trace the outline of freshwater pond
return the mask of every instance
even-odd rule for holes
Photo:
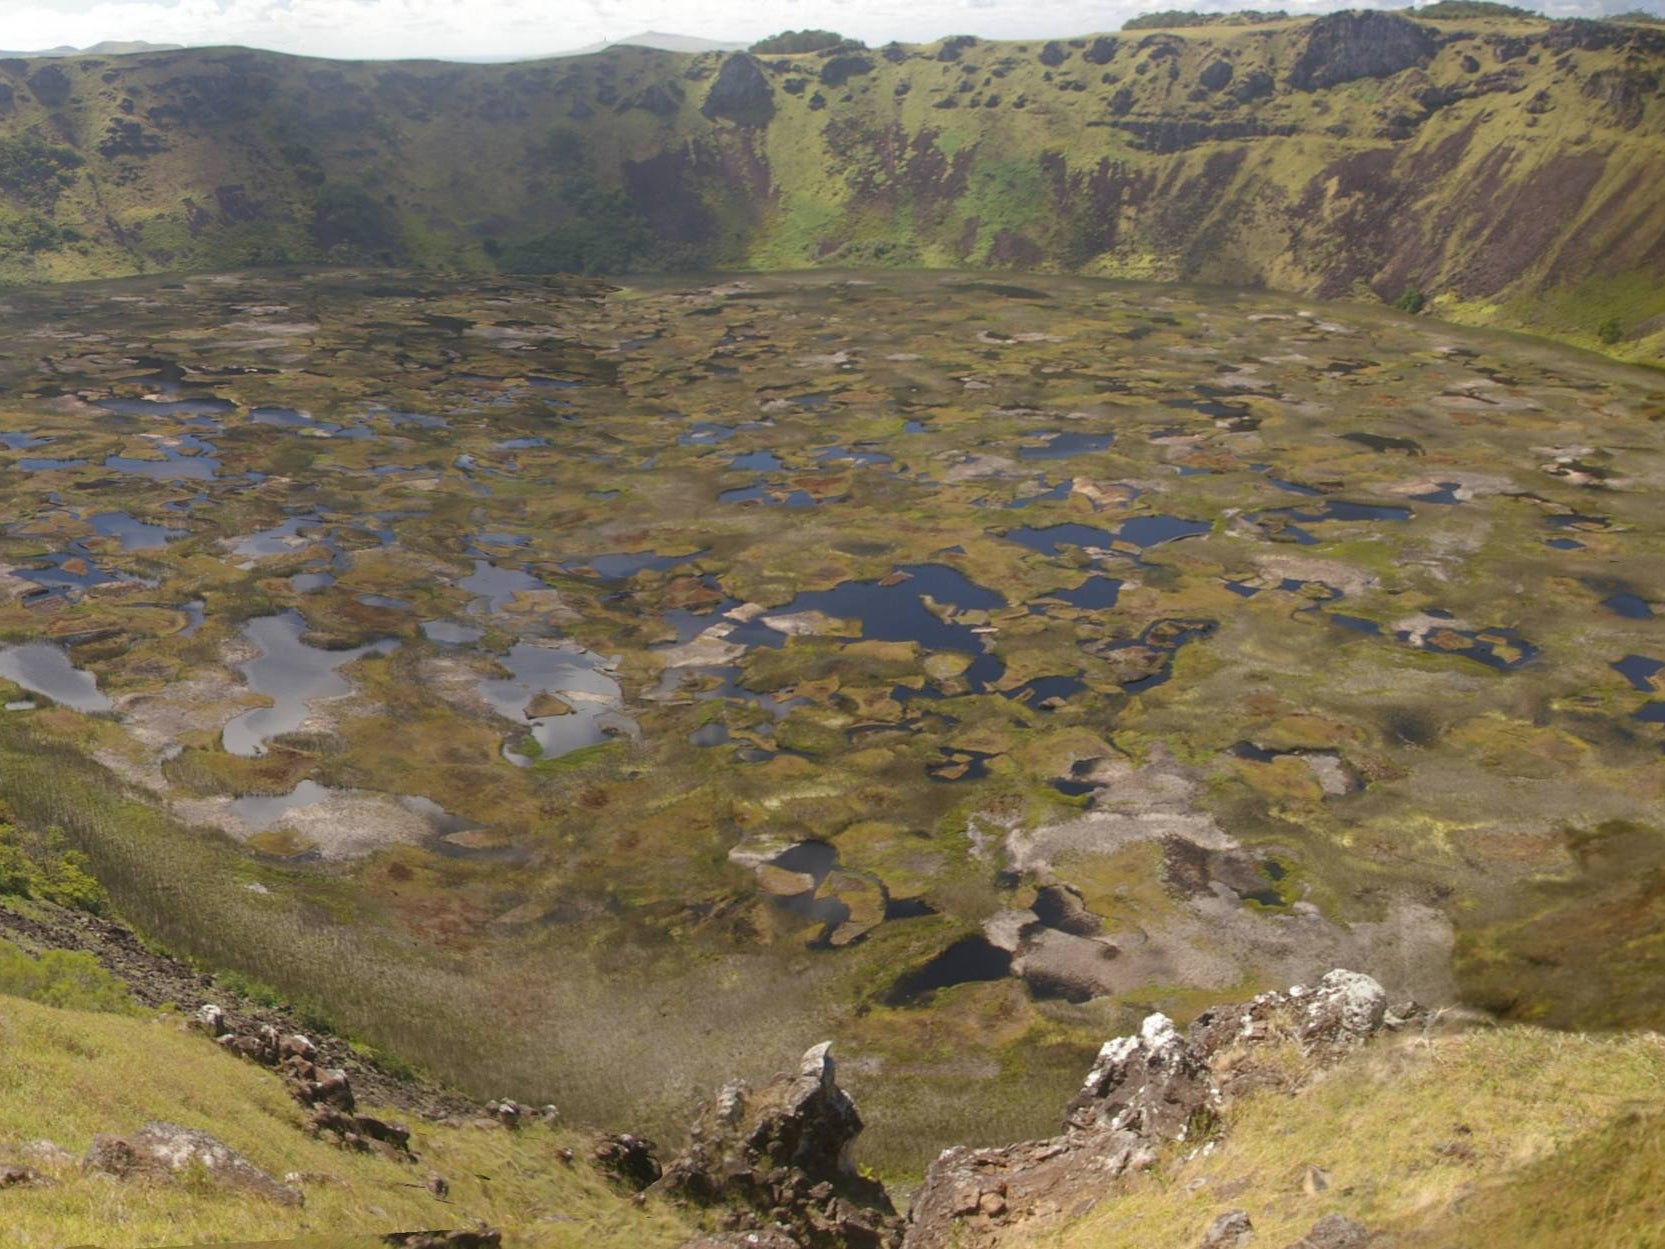
[[[48,642],[32,642],[0,648],[0,675],[33,693],[44,695],[71,709],[84,712],[110,711],[114,703],[98,689],[94,675],[74,668],[63,648]]]
[[[262,655],[239,666],[254,692],[273,698],[273,705],[248,711],[226,724],[221,738],[228,753],[245,757],[263,756],[268,739],[297,730],[305,722],[311,700],[347,695],[353,685],[336,670],[370,653],[385,654],[399,646],[393,638],[346,650],[326,650],[310,646],[301,640],[307,624],[297,611],[250,620],[242,630],[244,637],[260,649]]]

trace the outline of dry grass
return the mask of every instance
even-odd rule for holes
[[[6,1193],[3,1242],[10,1249],[52,1249],[69,1243],[119,1247],[268,1240],[326,1233],[332,1236],[467,1226],[478,1220],[516,1231],[507,1243],[531,1249],[589,1246],[644,1247],[679,1245],[693,1230],[680,1214],[654,1202],[639,1208],[612,1191],[586,1164],[561,1165],[555,1151],[565,1145],[583,1154],[585,1140],[576,1132],[537,1125],[512,1133],[495,1127],[437,1126],[408,1121],[421,1162],[411,1165],[336,1150],[301,1131],[301,1113],[273,1075],[226,1054],[171,1016],[143,1019],[60,1010],[0,997],[0,1156],[10,1157],[19,1143],[46,1137],[79,1156],[98,1132],[130,1132],[151,1119],[207,1130],[272,1175],[309,1173],[304,1208],[295,1209],[200,1183],[114,1180],[66,1166],[41,1168],[56,1182],[49,1188],[14,1188]],[[448,1178],[450,1200],[439,1202],[422,1186],[430,1170]]]
[[[1205,1156],[1175,1158],[1075,1223],[1038,1232],[1025,1242],[1071,1249],[1143,1249],[1151,1244],[1194,1244],[1220,1212],[1242,1208],[1255,1224],[1257,1244],[1286,1245],[1302,1237],[1320,1217],[1335,1211],[1418,1249],[1495,1245],[1521,1249],[1650,1249],[1665,1244],[1665,1194],[1657,1184],[1665,1154],[1665,1121],[1658,1112],[1665,1086],[1665,1043],[1659,1036],[1591,1037],[1512,1027],[1406,1040],[1378,1047],[1330,1072],[1293,1098],[1276,1093],[1255,1094],[1228,1112],[1225,1138]],[[1323,1169],[1329,1185],[1316,1193],[1303,1183],[1309,1166]]]

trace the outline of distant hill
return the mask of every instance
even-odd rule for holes
[[[65,57],[80,55],[123,55],[147,52],[180,50],[184,45],[153,43],[142,41],[104,41],[82,48],[63,45],[49,49],[24,52],[0,52],[0,57],[21,58],[42,58]]]
[[[605,41],[557,54],[563,56],[593,55],[614,47],[625,46],[689,54],[743,50],[747,45],[742,42],[720,42],[693,36],[649,31],[614,41]]]
[[[621,43],[594,54],[506,64],[329,61],[224,47],[0,62],[0,281],[42,281],[295,261],[610,272],[701,267],[906,266],[1053,270],[1428,303],[1446,318],[1523,327],[1643,360],[1665,356],[1665,135],[1665,31],[1641,24],[1504,16],[1425,17],[1372,12],[1014,42],[955,37],[928,44],[771,55],[667,51]]]

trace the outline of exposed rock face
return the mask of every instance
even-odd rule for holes
[[[773,91],[763,71],[755,59],[745,54],[734,54],[725,59],[702,107],[702,113],[709,119],[726,118],[751,126],[765,125],[774,113]]]
[[[304,1199],[298,1190],[285,1186],[208,1133],[164,1122],[153,1122],[129,1136],[96,1135],[82,1164],[84,1169],[125,1179],[138,1176],[173,1176],[188,1169],[199,1170],[218,1184],[287,1205],[300,1205]]]
[[[842,86],[854,77],[871,73],[874,68],[874,62],[868,57],[857,55],[842,55],[833,57],[823,63],[820,73],[820,81],[822,85],[830,87]]]
[[[1219,91],[1230,83],[1234,75],[1234,68],[1228,61],[1220,60],[1211,63],[1199,75],[1199,85],[1210,91]]]
[[[1383,1028],[1403,1022],[1389,1015],[1385,990],[1368,976],[1341,970],[1329,972],[1314,990],[1299,986],[1203,1014],[1183,1037],[1165,1015],[1147,1016],[1138,1034],[1106,1042],[1077,1097],[1067,1106],[1063,1135],[996,1149],[950,1148],[932,1164],[909,1212],[906,1249],[974,1249],[995,1245],[1014,1225],[1057,1217],[1085,1201],[1100,1199],[1121,1175],[1153,1166],[1164,1143],[1196,1140],[1216,1128],[1218,1111],[1234,1097],[1271,1082],[1272,1076],[1255,1068],[1253,1048],[1275,1041],[1292,1040],[1319,1062],[1339,1057]],[[1253,1233],[1245,1216],[1234,1211],[1218,1220],[1203,1243],[1216,1249],[1246,1244]],[[1354,1249],[1341,1240],[1335,1249]]]
[[[689,1147],[668,1166],[659,1186],[666,1194],[698,1204],[729,1206],[741,1231],[784,1230],[810,1249],[832,1249],[892,1246],[900,1242],[901,1226],[881,1185],[860,1179],[849,1160],[849,1148],[863,1125],[854,1103],[837,1084],[828,1041],[807,1051],[796,1074],[782,1074],[758,1091],[738,1083],[725,1086],[697,1120]]]
[[[55,108],[67,102],[72,91],[71,81],[61,68],[55,65],[47,65],[34,73],[25,81],[39,103],[49,108]]]
[[[1406,18],[1381,12],[1368,11],[1335,13],[1316,20],[1309,31],[1306,47],[1290,70],[1289,83],[1298,90],[1316,90],[1367,77],[1386,77],[1430,61],[1436,50],[1435,40],[1426,28]]]

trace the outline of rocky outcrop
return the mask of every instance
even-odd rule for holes
[[[96,1135],[82,1163],[83,1170],[125,1179],[149,1176],[173,1177],[187,1171],[206,1176],[217,1185],[290,1206],[303,1204],[301,1192],[281,1183],[208,1133],[165,1122],[152,1122],[130,1136]]]
[[[849,1150],[863,1125],[852,1099],[837,1085],[835,1066],[826,1041],[806,1052],[796,1073],[782,1074],[758,1091],[738,1082],[725,1086],[698,1117],[687,1149],[670,1163],[656,1188],[669,1196],[698,1205],[726,1207],[730,1231],[788,1236],[806,1249],[879,1249],[900,1243],[902,1226],[882,1186],[860,1177],[850,1161]]]
[[[1218,1113],[1235,1098],[1283,1077],[1272,1064],[1256,1065],[1254,1050],[1278,1042],[1296,1045],[1317,1066],[1340,1057],[1387,1026],[1401,1026],[1405,1015],[1389,1014],[1386,991],[1370,977],[1338,969],[1325,975],[1315,987],[1263,994],[1249,1002],[1203,1013],[1183,1036],[1164,1014],[1147,1016],[1138,1034],[1106,1042],[1077,1096],[1067,1106],[1061,1136],[992,1149],[951,1148],[931,1165],[910,1209],[905,1249],[973,1249],[996,1244],[1018,1224],[1053,1218],[1105,1195],[1122,1175],[1151,1168],[1164,1145],[1201,1140],[1218,1129]],[[1222,1219],[1209,1232],[1214,1249],[1245,1242],[1252,1230],[1244,1220]]]
[[[1438,48],[1429,29],[1402,16],[1373,11],[1335,13],[1315,20],[1308,33],[1306,45],[1289,72],[1289,84],[1301,91],[1319,90],[1359,79],[1387,77],[1428,62]]]
[[[1180,1140],[1205,1133],[1213,1124],[1219,1097],[1204,1056],[1178,1033],[1171,1020],[1161,1013],[1147,1016],[1138,1035],[1119,1038],[1104,1044],[1079,1093],[1065,1110],[1066,1130],[1124,1134],[1139,1141]]]
[[[308,1126],[312,1132],[342,1148],[362,1152],[377,1152],[399,1160],[415,1161],[409,1145],[410,1130],[356,1110],[356,1099],[346,1070],[321,1067],[318,1048],[306,1035],[284,1035],[269,1024],[242,1031],[233,1030],[224,1011],[216,1004],[206,1004],[194,1015],[193,1024],[213,1038],[223,1048],[277,1072],[293,1098],[309,1111]]]
[[[745,54],[736,54],[725,58],[700,111],[709,119],[725,118],[750,126],[766,125],[774,113],[773,89],[755,58]]]

